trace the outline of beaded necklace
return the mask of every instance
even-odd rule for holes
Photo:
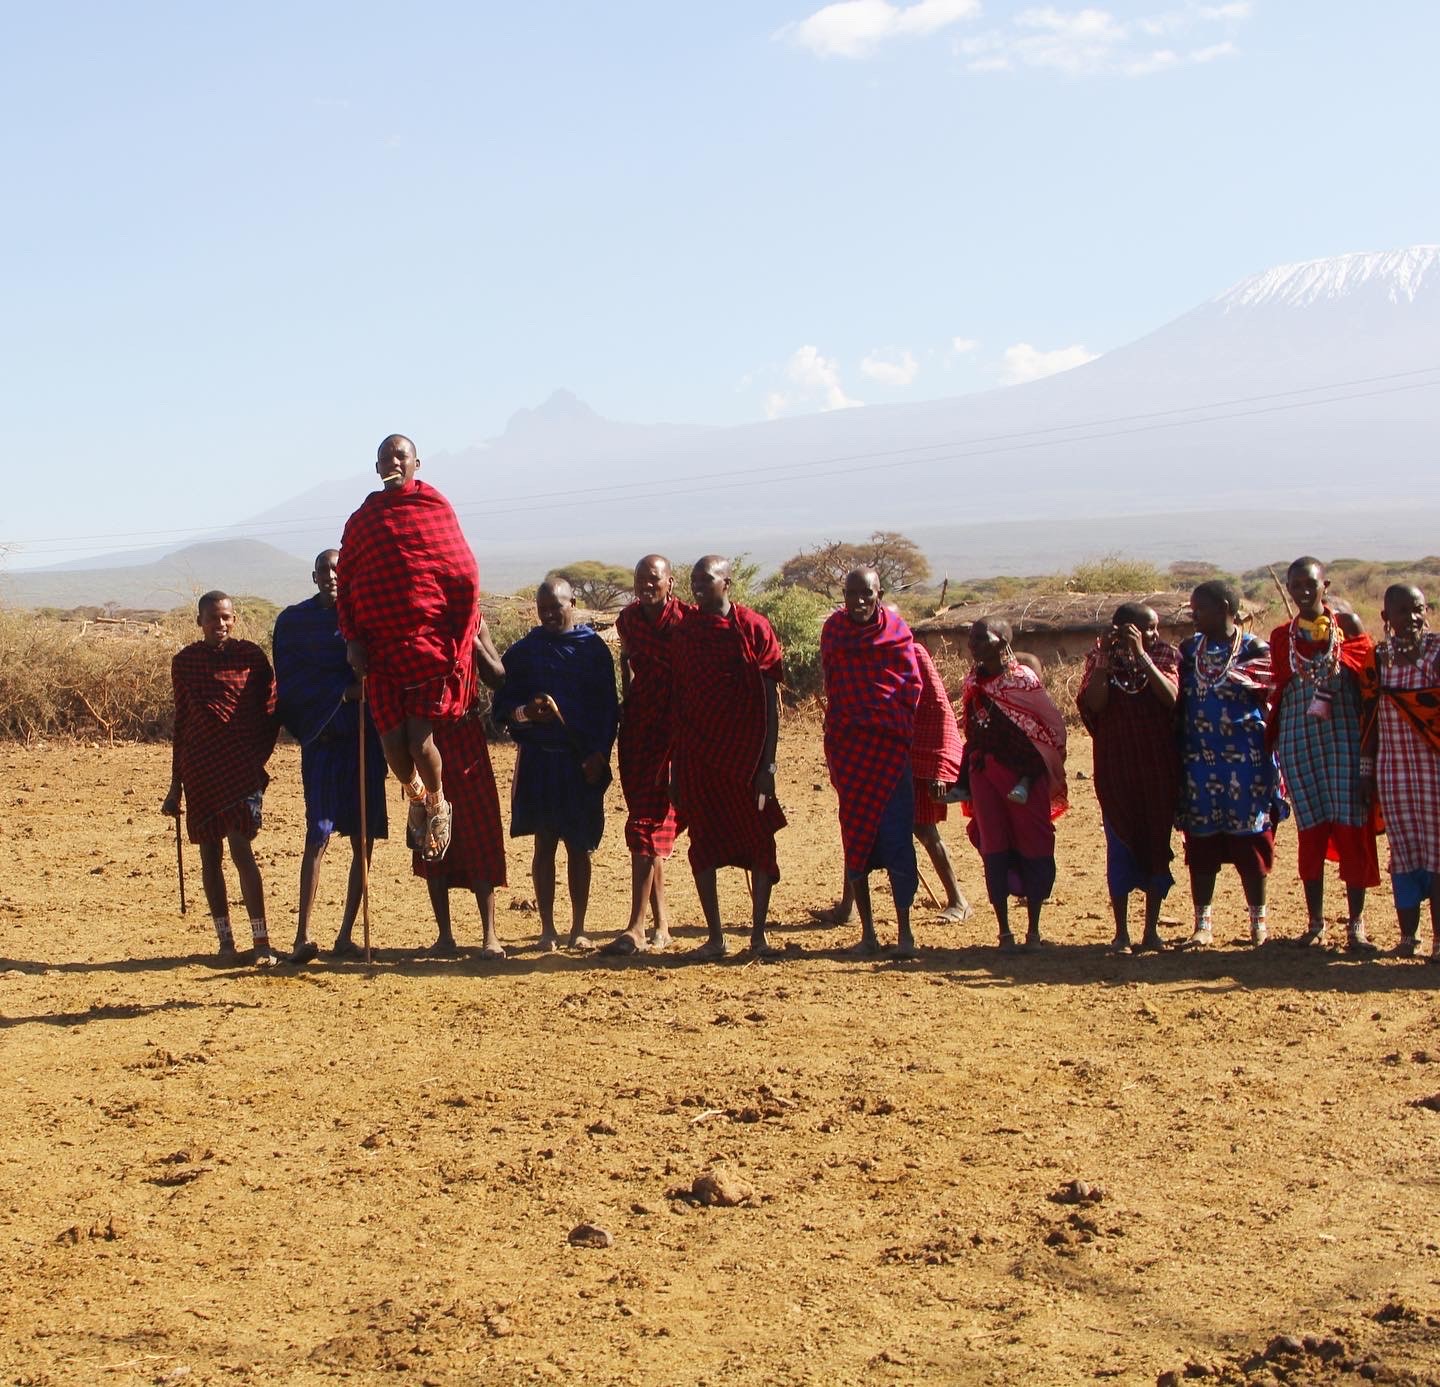
[[[1131,695],[1136,695],[1144,691],[1149,683],[1149,673],[1144,664],[1127,653],[1124,657],[1117,658],[1112,656],[1109,675],[1109,682],[1116,690]]]
[[[1328,635],[1325,647],[1314,656],[1307,657],[1301,654],[1299,649],[1300,629],[1300,618],[1297,614],[1290,624],[1289,663],[1292,675],[1307,683],[1318,684],[1327,683],[1336,673],[1339,667],[1340,634],[1338,621],[1332,618],[1328,624]]]
[[[1381,660],[1388,666],[1417,663],[1423,645],[1424,631],[1411,638],[1403,638],[1397,633],[1392,632],[1390,638],[1380,646]]]
[[[1207,696],[1228,677],[1241,647],[1242,633],[1237,625],[1228,648],[1222,652],[1210,652],[1206,639],[1202,636],[1195,653],[1195,675],[1197,691],[1202,698]]]

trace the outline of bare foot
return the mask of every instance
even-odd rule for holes
[[[455,957],[459,952],[458,946],[453,935],[440,935],[435,942],[423,951],[423,955],[431,957]]]
[[[859,941],[845,950],[846,954],[858,957],[874,957],[879,955],[882,951],[877,937],[873,935],[863,935]]]
[[[752,935],[749,943],[748,950],[752,957],[768,959],[778,958],[783,955],[783,950],[771,944],[764,934]]]
[[[506,951],[498,944],[489,944],[482,948],[479,956],[482,961],[501,961],[507,957]]]
[[[724,958],[729,952],[727,943],[723,937],[710,937],[702,944],[690,952],[689,956],[698,960],[710,960]]]
[[[919,957],[919,950],[913,938],[908,936],[900,936],[893,957],[898,960],[913,960]]]
[[[561,941],[559,935],[554,930],[543,932],[536,944],[540,952],[558,952],[561,948]]]
[[[853,916],[853,909],[845,909],[838,904],[833,906],[821,909],[811,909],[809,913],[816,923],[827,926],[838,926],[848,924]]]
[[[1147,932],[1139,943],[1133,947],[1135,952],[1163,952],[1168,947],[1162,937],[1156,932]]]

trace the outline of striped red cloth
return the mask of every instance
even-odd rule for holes
[[[726,617],[689,609],[672,637],[673,696],[672,707],[674,773],[690,836],[689,861],[695,872],[738,865],[779,880],[774,834],[787,822],[776,797],[770,797],[759,811],[752,779],[759,768],[766,730],[766,680],[777,685],[783,681],[783,649],[764,616],[735,603]]]
[[[917,708],[911,758],[912,770],[916,782],[914,823],[918,825],[942,822],[947,816],[947,805],[931,796],[926,782],[939,781],[950,786],[958,780],[964,748],[954,707],[930,653],[921,642],[915,641],[915,649],[921,680],[921,696]]]
[[[483,722],[478,714],[472,713],[464,718],[438,723],[432,733],[443,763],[442,788],[454,811],[451,843],[443,859],[432,862],[413,852],[412,874],[424,878],[444,879],[451,889],[474,889],[482,885],[503,886],[507,883],[505,847],[499,798]]]
[[[399,489],[373,492],[345,524],[337,568],[339,625],[344,638],[365,644],[369,673],[367,692],[376,729],[384,734],[409,715],[441,719],[462,717],[475,695],[473,643],[478,623],[479,574],[476,562],[451,506],[438,491],[417,479]]]
[[[630,672],[618,737],[619,774],[628,812],[625,828],[626,847],[637,856],[669,858],[677,832],[683,827],[670,800],[669,787],[672,716],[672,638],[689,608],[673,596],[659,610],[655,619],[647,618],[640,603],[634,601],[620,612],[616,623],[624,660]]]
[[[921,684],[913,637],[903,618],[881,606],[870,621],[855,623],[844,608],[831,614],[822,628],[820,646],[826,698],[824,748],[831,781],[839,799],[839,816],[847,876],[866,873],[879,824],[901,777],[908,772]]]
[[[231,831],[254,837],[249,813],[232,813],[250,796],[263,791],[270,780],[264,766],[273,749],[278,730],[274,676],[269,661],[261,647],[244,639],[229,639],[217,647],[202,640],[186,646],[173,657],[171,670],[175,709],[172,757],[184,791],[187,834],[192,843],[217,841]]]

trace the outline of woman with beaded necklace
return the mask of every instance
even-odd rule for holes
[[[1389,867],[1401,937],[1397,953],[1412,958],[1418,951],[1421,908],[1428,898],[1433,934],[1430,963],[1440,963],[1440,635],[1428,631],[1425,593],[1413,586],[1393,585],[1386,590],[1382,615],[1388,639],[1379,645],[1364,680],[1367,696],[1362,772],[1378,794],[1390,850]]]
[[[1290,812],[1279,792],[1279,771],[1266,743],[1266,713],[1270,653],[1264,642],[1239,628],[1240,596],[1229,582],[1214,578],[1194,588],[1191,603],[1196,634],[1182,644],[1180,690],[1182,766],[1181,793],[1176,820],[1183,833],[1194,908],[1194,932],[1181,948],[1203,948],[1213,943],[1212,906],[1220,867],[1230,862],[1238,871],[1248,907],[1251,945],[1262,945],[1267,937],[1266,881],[1273,865],[1275,825]]]
[[[1115,611],[1110,629],[1099,637],[1087,658],[1077,703],[1082,721],[1093,739],[1095,792],[1100,803],[1107,850],[1107,883],[1116,930],[1112,950],[1123,953],[1164,948],[1157,926],[1164,899],[1173,885],[1171,836],[1179,790],[1180,769],[1175,737],[1178,688],[1178,651],[1160,638],[1157,612],[1141,603],[1124,603]],[[1136,890],[1145,892],[1145,929],[1139,945],[1132,945],[1128,923],[1129,895]]]
[[[1299,871],[1308,910],[1308,926],[1299,943],[1310,948],[1324,943],[1324,875],[1326,859],[1336,861],[1348,896],[1348,952],[1373,954],[1376,950],[1366,936],[1363,915],[1367,890],[1380,884],[1373,801],[1361,778],[1361,691],[1358,673],[1373,660],[1373,644],[1355,614],[1327,601],[1328,581],[1321,561],[1307,555],[1295,560],[1286,572],[1286,590],[1295,603],[1296,616],[1273,631],[1270,642],[1273,680],[1268,732],[1294,812],[1299,836]]]

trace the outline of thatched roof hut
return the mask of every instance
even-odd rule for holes
[[[1162,637],[1176,643],[1191,633],[1189,592],[1107,593],[1063,592],[1029,594],[1017,599],[959,604],[913,624],[914,635],[935,655],[946,649],[963,651],[972,624],[984,618],[1003,619],[1013,627],[1015,649],[1030,652],[1046,663],[1083,658],[1097,635],[1109,627],[1115,609],[1126,602],[1140,603],[1157,611]],[[1265,611],[1263,605],[1244,603],[1241,618],[1248,620]]]

